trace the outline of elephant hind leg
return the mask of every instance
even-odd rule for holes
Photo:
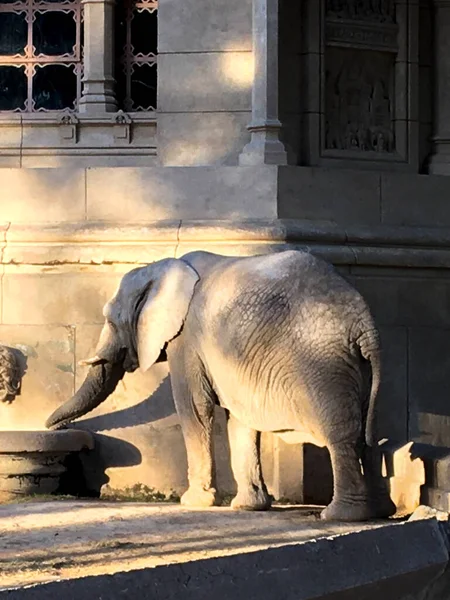
[[[260,433],[247,427],[241,423],[230,414],[228,424],[228,430],[233,474],[237,484],[237,493],[230,506],[236,510],[243,510],[260,511],[269,509],[271,505],[271,498],[268,493],[262,476],[260,460]]]
[[[367,484],[369,496],[371,501],[374,514],[377,518],[387,518],[393,515],[396,511],[396,507],[389,494],[387,481],[382,476],[382,457],[378,445],[370,446],[365,445],[363,451],[362,458],[362,462],[364,474]]]
[[[366,482],[361,469],[360,458],[353,443],[341,443],[329,447],[333,470],[334,484],[334,490],[333,499],[329,506],[322,511],[321,518],[325,520],[348,521],[366,521],[374,517],[367,488]]]

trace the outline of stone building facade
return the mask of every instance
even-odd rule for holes
[[[335,264],[366,296],[380,325],[384,348],[384,376],[381,394],[382,436],[400,442],[408,440],[450,447],[450,404],[447,377],[450,366],[450,220],[450,2],[443,0],[232,0],[113,0],[0,0],[0,129],[1,285],[0,342],[20,349],[28,360],[21,394],[11,406],[0,406],[2,428],[40,428],[48,414],[74,391],[86,373],[77,363],[94,348],[102,319],[102,306],[113,292],[122,274],[139,264],[201,248],[236,255],[277,251],[284,248],[308,248]],[[94,488],[108,481],[115,488],[141,483],[165,492],[183,490],[186,483],[186,459],[165,365],[156,365],[146,376],[130,374],[113,396],[78,425],[97,431],[95,452],[85,459],[86,477]],[[318,499],[313,486],[306,494],[301,478],[314,471],[309,449],[267,435],[264,439],[264,469],[274,495]],[[217,433],[219,484],[226,491],[233,490],[223,416],[218,414]]]

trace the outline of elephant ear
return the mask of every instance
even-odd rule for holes
[[[166,343],[173,339],[180,331],[184,323],[193,294],[195,285],[199,279],[197,272],[186,263],[178,259],[169,259],[158,265],[159,269],[149,288],[147,297],[139,315],[137,325],[137,348],[140,370],[145,373],[157,360]]]

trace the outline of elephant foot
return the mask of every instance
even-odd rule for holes
[[[357,521],[367,521],[375,518],[374,512],[368,503],[359,501],[358,503],[354,503],[337,500],[333,500],[321,513],[321,520],[350,522]]]
[[[195,487],[189,487],[187,491],[183,494],[180,501],[182,505],[190,507],[197,507],[206,508],[214,506],[218,503],[217,494],[216,490],[212,488],[207,489]]]
[[[255,486],[251,486],[244,491],[239,491],[231,503],[231,508],[234,510],[259,511],[264,511],[270,509],[272,502],[272,498],[265,489]]]

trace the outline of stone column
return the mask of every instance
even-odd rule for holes
[[[79,113],[100,114],[107,112],[116,112],[117,106],[114,91],[113,60],[114,52],[114,0],[82,0],[84,11],[84,64],[83,91],[79,107]]]
[[[429,163],[429,172],[433,174],[450,175],[450,0],[434,0],[434,54],[433,61],[435,88],[434,95],[433,151]]]
[[[259,165],[263,164],[282,165],[287,164],[287,152],[279,137],[281,128],[281,124],[278,118],[278,39],[279,35],[278,22],[278,0],[253,0],[253,37],[254,77],[252,93],[252,120],[248,127],[251,137],[250,141],[244,148],[239,158],[240,165]]]

